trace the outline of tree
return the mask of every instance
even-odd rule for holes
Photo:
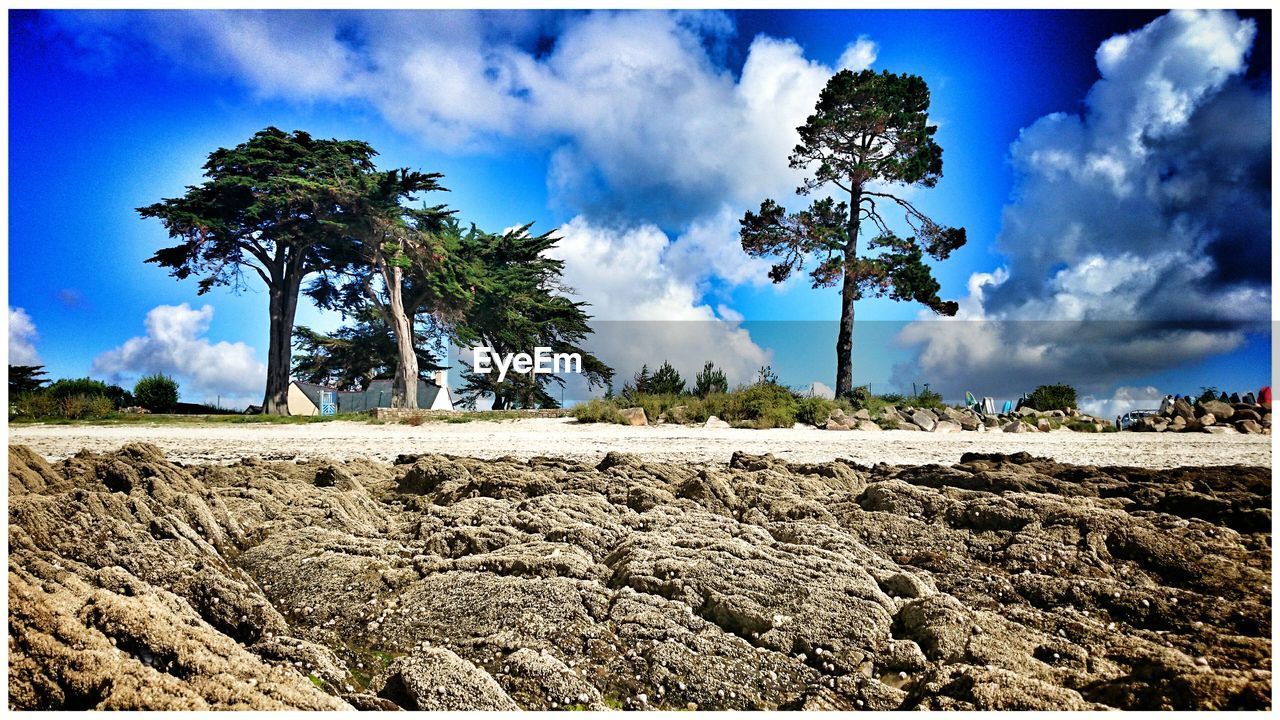
[[[728,382],[724,372],[716,367],[711,361],[707,361],[700,372],[695,377],[695,384],[694,393],[702,398],[711,394],[728,392]]]
[[[1039,386],[1029,395],[1024,405],[1040,411],[1063,410],[1076,407],[1077,399],[1076,390],[1071,386],[1063,384]]]
[[[801,139],[789,159],[790,167],[813,172],[796,192],[805,196],[832,185],[849,199],[817,198],[807,210],[791,213],[772,199],[763,200],[758,212],[748,211],[741,221],[740,239],[744,251],[755,257],[780,257],[768,274],[775,283],[783,282],[809,258],[816,263],[810,273],[814,288],[841,285],[841,317],[836,345],[837,357],[836,395],[845,397],[851,392],[854,302],[868,295],[920,302],[941,315],[954,315],[959,306],[938,296],[940,286],[923,260],[925,254],[940,261],[965,243],[965,230],[940,225],[922,213],[913,203],[890,191],[896,187],[933,187],[942,174],[942,150],[933,139],[937,127],[928,124],[929,91],[923,79],[913,75],[841,70],[829,80],[807,122],[797,129]],[[901,238],[888,226],[883,212],[892,206],[901,211],[914,236]],[[876,233],[865,248],[877,254],[859,256],[858,239],[864,221],[868,221]]]
[[[571,290],[560,283],[564,262],[549,255],[559,241],[551,232],[532,236],[527,225],[499,235],[482,232],[474,227],[463,239],[461,256],[477,263],[481,277],[474,287],[474,296],[461,321],[455,327],[454,336],[459,345],[486,346],[498,354],[531,353],[537,347],[549,347],[554,354],[578,354],[582,360],[580,370],[589,388],[609,385],[614,370],[580,346],[591,331],[585,303],[567,298]],[[459,392],[464,405],[473,406],[480,396],[492,396],[494,409],[559,407],[559,402],[546,390],[551,383],[564,387],[565,379],[554,373],[508,373],[501,383],[496,373],[480,374],[467,372]]]
[[[664,394],[679,395],[685,391],[685,381],[669,362],[665,361],[655,372],[649,383],[649,392],[656,394]]]
[[[257,276],[268,289],[270,321],[266,386],[263,407],[265,413],[286,415],[291,353],[291,338],[301,284],[307,275],[330,266],[334,249],[339,249],[345,236],[340,218],[350,188],[373,170],[374,150],[365,142],[315,139],[303,131],[288,133],[270,126],[234,148],[214,150],[204,166],[205,183],[187,188],[185,195],[136,209],[143,218],[159,218],[177,245],[158,250],[146,261],[169,269],[172,276],[180,280],[197,274],[200,295],[218,286],[228,286],[236,293],[246,288],[246,271]]]
[[[176,407],[179,398],[178,385],[172,378],[162,374],[154,374],[140,378],[134,388],[133,395],[136,401],[143,407],[154,412],[166,412]]]
[[[624,385],[623,395],[626,396],[649,393],[652,376],[646,363],[640,370],[633,375],[632,381]]]
[[[366,389],[374,379],[394,376],[399,358],[397,343],[393,331],[379,320],[366,314],[351,325],[343,326],[327,336],[304,326],[296,327],[294,334],[295,353],[293,360],[293,376],[299,380],[334,387],[340,390],[358,391]],[[444,368],[429,351],[423,350],[432,340],[422,333],[416,333],[414,343],[420,375]]]
[[[44,378],[47,374],[44,370],[44,366],[37,365],[33,366],[25,365],[9,365],[8,387],[9,391],[9,397],[12,399],[23,393],[33,392],[39,389],[48,381]]]
[[[442,175],[402,169],[365,175],[346,191],[344,220],[349,238],[331,271],[322,272],[306,291],[320,307],[340,310],[344,315],[369,309],[392,331],[397,350],[391,406],[417,408],[418,352],[415,347],[417,316],[425,312],[444,325],[458,321],[471,300],[477,276],[474,264],[462,253],[462,235],[457,220],[441,205],[410,209],[403,204],[422,193],[445,190],[438,182]]]

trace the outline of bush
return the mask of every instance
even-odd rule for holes
[[[581,423],[621,423],[625,421],[613,401],[597,398],[593,398],[587,402],[576,405],[572,410],[572,415]]]
[[[839,402],[822,397],[815,396],[798,399],[796,407],[795,419],[799,422],[819,426],[823,426],[835,410],[842,406]]]
[[[162,374],[153,374],[140,379],[135,386],[133,394],[138,404],[153,412],[165,412],[173,409],[178,404],[178,384],[172,379]]]
[[[1077,400],[1076,391],[1072,386],[1061,384],[1054,385],[1044,385],[1037,387],[1023,404],[1039,411],[1065,410],[1076,407]]]
[[[9,410],[10,418],[28,419],[33,420],[37,419],[59,417],[62,413],[61,403],[46,391],[36,391],[22,394],[11,399]]]
[[[760,429],[779,427],[791,427],[796,423],[797,399],[789,389],[766,380],[736,391],[728,396],[729,401],[724,418],[732,423],[741,424]]]
[[[114,406],[110,399],[101,395],[73,395],[62,399],[61,404],[61,416],[71,420],[106,417],[114,411]]]

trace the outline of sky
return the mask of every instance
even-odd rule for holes
[[[967,390],[1004,399],[1054,381],[1075,384],[1087,409],[1110,415],[1204,386],[1255,391],[1270,379],[1270,14],[1265,12],[967,11],[466,12],[10,11],[8,362],[45,365],[51,377],[91,376],[128,386],[143,373],[164,372],[178,377],[184,400],[237,406],[260,401],[266,358],[267,299],[262,287],[206,293],[144,261],[168,239],[158,221],[139,219],[134,208],[183,193],[212,149],[236,145],[266,126],[370,142],[381,165],[444,173],[445,201],[464,219],[494,232],[533,221],[535,230],[558,229],[567,287],[590,304],[596,333],[587,346],[627,378],[643,363],[672,362],[687,378],[712,359],[739,383],[769,364],[790,384],[824,394],[834,383],[838,290],[810,287],[803,273],[779,286],[766,278],[769,263],[741,252],[737,220],[767,197],[795,210],[807,202],[793,192],[805,175],[786,164],[797,133],[829,76],[843,68],[918,74],[928,83],[945,166],[938,186],[901,191],[938,222],[967,228],[969,243],[933,268],[944,297],[961,303],[957,318],[940,319],[919,306],[867,298],[856,305],[854,381],[884,392],[928,383],[954,402]],[[329,331],[342,321],[302,303],[298,323]],[[567,400],[584,398],[586,389],[570,382]]]

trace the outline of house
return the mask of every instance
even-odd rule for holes
[[[291,382],[288,393],[288,409],[290,415],[311,416],[315,415],[362,412],[374,409],[391,407],[393,381],[389,379],[376,379],[363,391],[342,391],[323,385],[298,381]],[[454,406],[447,384],[446,370],[437,370],[431,381],[418,380],[418,407],[422,409],[439,410],[453,410]],[[332,402],[333,408],[328,412],[324,406]]]

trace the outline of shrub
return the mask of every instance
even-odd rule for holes
[[[730,395],[725,419],[734,422],[744,423],[756,428],[789,427],[795,425],[798,400],[789,389],[770,382],[762,382],[739,390]]]
[[[110,399],[101,395],[72,395],[61,399],[61,416],[71,420],[107,417],[115,408]]]
[[[712,394],[723,394],[728,392],[728,383],[725,374],[715,366],[711,361],[707,361],[700,372],[695,377],[694,394],[704,398]]]
[[[1024,404],[1038,411],[1065,410],[1076,407],[1077,398],[1075,389],[1071,386],[1063,384],[1038,386],[1029,396]]]
[[[135,386],[133,394],[137,402],[145,408],[153,412],[165,412],[174,408],[178,401],[178,384],[171,378],[162,374],[153,374],[140,379]]]
[[[572,415],[581,423],[623,423],[624,419],[613,401],[597,398],[593,398],[587,402],[576,405],[572,410]]]
[[[835,410],[841,406],[838,402],[822,397],[815,396],[802,398],[797,401],[795,417],[796,421],[817,426],[823,426]]]
[[[402,422],[410,426],[417,427],[422,425],[425,421],[425,416],[418,414],[417,414],[404,417]]]
[[[51,418],[61,416],[62,412],[61,403],[46,391],[36,391],[19,395],[11,400],[9,411],[11,418],[32,419]]]

